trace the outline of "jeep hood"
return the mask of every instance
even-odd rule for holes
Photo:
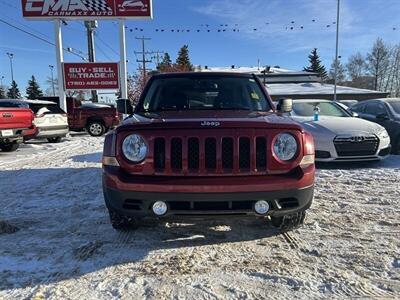
[[[125,119],[119,130],[127,130],[140,128],[169,129],[224,128],[277,128],[286,129],[303,130],[299,124],[289,118],[280,116],[272,112],[227,111],[213,111],[180,111],[168,112],[135,114]]]

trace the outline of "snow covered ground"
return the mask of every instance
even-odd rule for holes
[[[136,231],[120,233],[113,230],[108,221],[101,190],[101,166],[100,161],[103,139],[78,134],[59,144],[51,144],[36,142],[25,145],[15,154],[0,153],[0,299],[186,299],[215,299],[308,298],[400,298],[400,157],[392,156],[384,162],[358,165],[321,166],[318,175],[315,200],[304,227],[288,234],[279,235],[264,221],[217,222],[213,221],[184,224],[149,224]]]

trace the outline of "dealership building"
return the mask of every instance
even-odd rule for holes
[[[273,100],[277,100],[282,98],[303,99],[324,99],[333,100],[334,96],[334,84],[323,83],[318,74],[301,71],[296,71],[275,67],[268,68],[265,73],[265,68],[253,67],[238,67],[234,66],[228,67],[208,67],[206,66],[199,71],[204,72],[233,72],[255,74],[264,82],[267,89]],[[337,100],[357,100],[359,101],[371,99],[384,98],[388,97],[389,93],[372,90],[355,88],[344,86],[337,86]]]

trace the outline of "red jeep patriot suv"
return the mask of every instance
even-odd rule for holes
[[[117,229],[123,229],[138,223],[142,219],[150,217],[156,218],[186,216],[254,216],[270,218],[273,225],[284,231],[298,227],[303,223],[306,211],[312,203],[315,171],[313,137],[298,124],[278,114],[292,110],[290,100],[281,100],[279,111],[275,112],[271,99],[257,77],[253,75],[224,73],[180,73],[156,75],[150,79],[135,109],[127,100],[119,100],[119,111],[130,114],[121,125],[106,136],[103,157],[103,188],[105,200],[113,227]]]

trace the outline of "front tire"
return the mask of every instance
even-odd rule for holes
[[[19,144],[17,143],[12,143],[8,144],[0,145],[0,149],[4,152],[12,152],[16,151],[19,147]]]
[[[277,228],[280,232],[284,233],[285,232],[291,231],[300,227],[304,224],[304,221],[306,216],[306,212],[302,211],[291,215],[286,215],[282,217],[271,217],[271,221],[273,226]]]
[[[109,211],[109,215],[111,224],[114,229],[119,230],[123,230],[136,229],[138,226],[137,222],[134,218],[122,215],[112,209],[108,209]]]
[[[62,139],[61,137],[52,137],[54,138],[49,138],[47,139],[49,143],[60,143]]]
[[[87,129],[88,132],[91,136],[96,137],[102,136],[105,132],[106,131],[105,127],[101,122],[97,121],[93,121],[88,124]]]

